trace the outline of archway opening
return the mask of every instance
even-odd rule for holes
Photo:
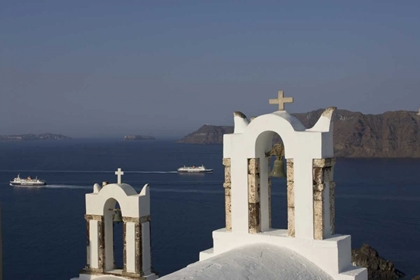
[[[123,269],[124,263],[123,264],[124,238],[124,224],[122,220],[121,209],[117,201],[115,208],[113,216],[113,225],[114,247],[114,268],[119,269]]]
[[[114,273],[122,273],[123,267],[123,257],[124,243],[123,245],[124,232],[121,209],[119,204],[117,200],[111,198],[107,200],[104,206],[104,223],[105,255],[105,260],[104,267],[105,271],[111,271]]]
[[[261,231],[265,231],[271,228],[276,229],[288,229],[288,213],[289,209],[288,204],[287,173],[287,164],[285,158],[285,143],[288,143],[280,135],[273,131],[263,131],[257,136],[255,144],[256,155],[260,160],[259,174],[260,198],[260,205]],[[273,172],[273,168],[277,167],[276,172]],[[278,177],[279,173],[283,176]]]
[[[282,229],[287,229],[288,227],[287,213],[288,209],[287,194],[287,162],[284,156],[284,152],[285,148],[283,141],[280,135],[276,133],[274,133],[271,141],[272,145],[270,151],[273,151],[270,156],[269,161],[270,163],[269,174],[271,182],[271,228]],[[278,154],[280,146],[283,148],[282,156]],[[285,177],[278,177],[279,173],[283,173],[281,174]]]

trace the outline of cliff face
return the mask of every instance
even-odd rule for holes
[[[233,126],[220,126],[208,125],[204,125],[196,131],[184,137],[184,138],[175,142],[180,143],[184,143],[205,144],[223,144],[223,135],[233,133]]]
[[[338,110],[333,114],[334,128],[334,148],[336,157],[420,157],[420,117],[415,112],[401,111],[388,112],[378,115],[365,115],[359,112],[352,112],[344,110]],[[223,134],[233,132],[233,127],[227,126],[212,126],[206,125],[197,130],[177,142],[182,143],[213,144],[221,144],[223,141]],[[308,128],[314,125],[324,110],[321,109],[307,113],[293,114],[296,117]]]

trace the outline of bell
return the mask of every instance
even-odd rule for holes
[[[116,223],[121,223],[122,221],[122,215],[120,210],[116,210],[113,215],[113,222]]]
[[[284,170],[284,164],[281,158],[277,157],[275,161],[274,160],[274,165],[272,170],[270,174],[271,177],[285,178],[287,177]]]

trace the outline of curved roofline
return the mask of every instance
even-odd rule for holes
[[[277,111],[270,114],[274,115],[278,116],[289,122],[295,131],[304,131],[307,129],[302,123],[299,119],[294,116],[290,114],[286,111]],[[265,114],[268,115],[270,115],[269,114]]]

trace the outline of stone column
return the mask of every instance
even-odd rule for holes
[[[87,265],[84,271],[92,273],[100,273],[104,272],[105,249],[104,232],[104,217],[100,215],[84,215],[87,222]],[[92,266],[92,256],[96,255],[93,250],[97,251],[97,268]],[[97,245],[96,249],[90,242],[90,239],[93,237],[97,238]],[[91,223],[92,221],[96,222],[95,228],[97,228],[97,232],[92,232]]]
[[[259,158],[252,158],[248,160],[248,207],[249,211],[248,215],[249,223],[249,233],[256,233],[261,232],[261,222],[260,199],[260,189],[259,162]]]
[[[314,184],[313,188],[314,194],[314,205],[313,203],[314,211],[314,239],[316,239],[320,240],[324,239],[324,234],[323,230],[325,225],[324,224],[324,197],[323,199],[324,193],[324,184]]]
[[[335,162],[335,158],[329,158],[325,159],[313,159],[313,187],[314,201],[313,205],[314,209],[314,239],[321,240],[330,236],[335,233],[335,184],[333,181],[333,169]]]
[[[225,212],[226,230],[228,231],[232,231],[231,209],[231,159],[229,158],[224,158],[223,161],[223,165],[225,166],[225,170],[224,172],[225,176],[225,180],[223,186],[225,190]]]
[[[140,218],[128,217],[123,217],[124,225],[124,258],[123,256],[124,262],[123,276],[124,276],[136,279],[144,279],[140,277],[144,276],[144,265],[146,270],[150,273],[152,272],[150,260],[150,252],[146,251],[150,249],[150,223],[151,219],[150,216],[145,216]],[[149,233],[144,238],[143,225],[144,224],[146,228]],[[147,264],[144,264],[144,257]],[[130,253],[130,256],[126,255]]]
[[[137,222],[135,225],[135,246],[136,250],[135,254],[136,258],[135,266],[136,272],[139,276],[142,276],[143,274],[142,268],[143,264],[143,259],[142,252],[143,248],[142,243],[142,227],[140,222]]]
[[[287,159],[287,204],[288,228],[288,235],[292,237],[295,237],[295,209],[294,188],[294,163],[293,159]]]
[[[151,230],[150,232],[151,226],[151,219],[150,215],[146,216],[140,217],[139,224],[139,231],[140,237],[139,244],[138,249],[139,247],[139,256],[140,260],[139,269],[140,276],[147,275],[154,272],[151,266]]]
[[[141,235],[141,226],[140,219],[135,217],[122,217],[124,223],[123,230],[123,270],[122,275],[124,276],[136,278],[142,276],[141,265],[142,256]]]
[[[89,269],[90,267],[90,219],[87,218],[85,214],[86,226],[86,251],[87,255],[86,256],[87,260],[86,263],[86,267],[84,268]]]
[[[98,221],[99,234],[98,239],[99,237],[99,268],[102,268],[102,271],[104,271],[105,259],[105,238],[104,223],[104,219],[102,215],[100,221]]]

